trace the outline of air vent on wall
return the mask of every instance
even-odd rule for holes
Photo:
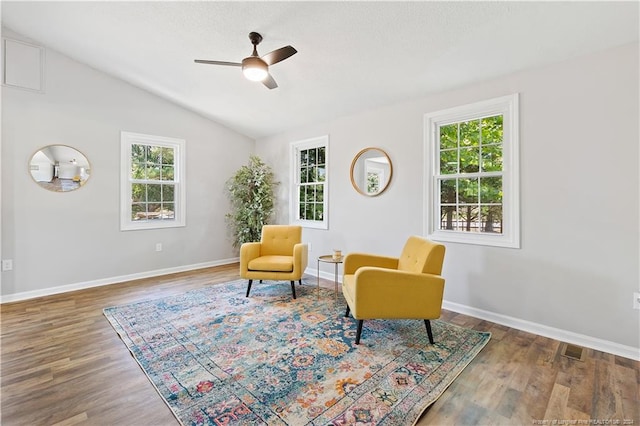
[[[2,79],[2,85],[13,87],[39,92],[44,92],[44,48],[39,46],[21,41],[6,38],[2,38],[4,56],[3,59],[4,63]]]

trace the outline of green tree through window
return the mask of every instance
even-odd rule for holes
[[[328,142],[328,137],[324,136],[303,141],[292,143],[292,165],[295,175],[292,180],[291,193],[292,207],[291,214],[293,223],[297,223],[303,226],[317,228],[327,228],[327,198]]]
[[[185,140],[179,139],[125,132],[121,132],[121,159],[122,163],[121,186],[121,230],[129,230],[185,226],[185,203],[186,199],[184,191],[185,178],[184,156]]]
[[[319,147],[308,149],[300,150],[300,164],[299,173],[300,177],[299,196],[299,218],[303,220],[322,221],[324,217],[324,186],[326,171],[326,162],[325,147]]]
[[[375,194],[379,192],[380,190],[380,174],[376,173],[372,173],[371,172],[367,173],[367,193],[370,194]]]
[[[502,115],[487,117],[444,125],[439,128],[439,167],[438,179],[440,191],[441,229],[469,232],[482,232],[501,233],[503,217],[502,212],[502,159],[503,119]]]
[[[131,144],[131,180],[132,184],[131,221],[146,220],[175,220],[174,206],[175,202],[174,196],[175,156],[175,149],[171,147],[166,147],[138,144]]]

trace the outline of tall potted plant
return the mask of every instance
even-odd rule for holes
[[[255,155],[251,155],[248,165],[243,166],[227,181],[226,186],[227,193],[231,202],[231,212],[226,215],[233,237],[233,244],[236,248],[241,246],[244,242],[260,241],[262,226],[269,223],[273,214],[275,197],[274,188],[279,183],[274,180],[274,174],[271,168]]]

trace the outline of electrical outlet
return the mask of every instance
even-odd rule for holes
[[[162,243],[156,243],[155,248],[156,252],[161,252],[163,248],[162,247]]]
[[[636,309],[640,310],[640,292],[635,292],[633,295],[633,308]]]
[[[5,259],[3,260],[2,261],[2,271],[11,271],[13,268],[13,260],[11,259]]]

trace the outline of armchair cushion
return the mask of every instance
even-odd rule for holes
[[[288,272],[292,272],[294,264],[293,260],[293,256],[269,255],[261,256],[248,262],[248,269],[255,271],[265,271]]]
[[[301,242],[302,230],[300,226],[270,225],[264,225],[262,231],[260,256],[276,255],[286,255],[291,256],[294,249],[294,245]]]

